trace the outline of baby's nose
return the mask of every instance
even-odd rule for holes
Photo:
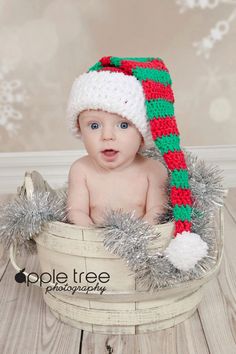
[[[104,140],[108,140],[115,139],[115,133],[113,128],[108,126],[109,127],[103,127],[102,132],[102,137]]]

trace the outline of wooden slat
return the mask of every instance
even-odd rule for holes
[[[193,309],[199,302],[202,296],[202,289],[199,289],[193,293],[188,295],[186,298],[180,299],[163,306],[146,309],[137,309],[134,311],[131,304],[129,310],[105,310],[97,308],[88,308],[80,306],[79,300],[77,305],[65,302],[50,293],[45,294],[44,297],[46,302],[51,308],[64,316],[88,323],[107,326],[105,325],[122,325],[126,326],[152,323],[158,321],[173,320],[178,316]]]
[[[65,238],[61,237],[54,236],[53,234],[49,234],[44,232],[39,235],[35,237],[37,243],[50,249],[63,254],[65,253],[68,254],[80,256],[84,257],[84,256],[97,258],[101,258],[118,259],[118,257],[114,255],[110,252],[105,249],[102,242],[98,242],[84,241],[77,239],[70,239],[65,243]]]

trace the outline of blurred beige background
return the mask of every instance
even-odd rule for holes
[[[171,0],[167,1],[159,0],[139,1],[129,0],[53,0],[33,0],[0,0],[0,152],[7,152],[78,149],[84,146],[69,134],[65,117],[65,113],[68,96],[72,83],[76,76],[85,71],[103,56],[157,56],[164,59],[172,76],[176,102],[175,110],[183,145],[225,145],[236,144],[235,132],[236,128],[235,106],[236,88],[236,0]]]

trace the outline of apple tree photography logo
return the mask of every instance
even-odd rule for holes
[[[45,288],[45,293],[52,291],[65,291],[69,292],[73,295],[77,292],[83,292],[87,294],[91,292],[95,292],[102,295],[107,288],[103,285],[110,281],[110,274],[106,272],[102,272],[98,274],[91,271],[87,273],[83,272],[78,273],[74,268],[70,279],[73,279],[73,284],[77,285],[69,285],[67,281],[68,281],[68,275],[64,272],[57,272],[53,268],[52,273],[46,272],[39,274],[35,272],[25,273],[25,267],[15,275],[15,281],[18,283],[24,283],[28,286],[31,284],[35,284],[41,287]]]

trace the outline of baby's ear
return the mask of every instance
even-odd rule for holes
[[[78,129],[80,129],[79,120],[79,116],[77,116],[77,118],[76,125]]]
[[[80,126],[79,119],[79,115],[77,118],[76,125],[78,130],[80,131]]]

